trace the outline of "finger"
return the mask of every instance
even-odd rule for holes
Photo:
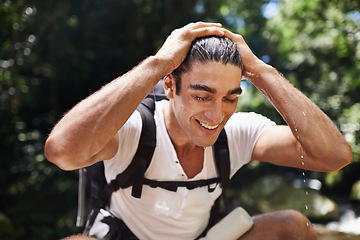
[[[227,29],[221,28],[224,33],[224,36],[228,38],[232,41],[235,42],[238,48],[239,51],[240,47],[242,49],[247,49],[249,48],[245,40],[242,35],[237,34],[233,33]]]
[[[202,27],[204,28],[194,29],[196,30],[191,30],[193,37],[193,39],[199,38],[199,37],[215,35],[216,36],[224,36],[224,30],[218,27]]]
[[[222,28],[223,33],[224,31],[224,36],[228,38],[234,42],[238,41],[240,39],[238,38],[242,38],[242,36],[238,34],[236,34],[224,28]]]
[[[203,27],[221,27],[222,25],[221,23],[217,23],[203,22],[198,22],[193,25],[200,28]]]
[[[219,28],[223,25],[220,23],[215,23],[201,22],[198,22],[194,23],[190,23],[183,28],[192,29],[197,29],[207,27],[217,27]]]

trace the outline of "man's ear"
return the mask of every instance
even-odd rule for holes
[[[163,80],[164,88],[165,93],[168,98],[170,99],[174,98],[174,97],[176,90],[176,85],[174,76],[171,74],[169,74],[165,76]]]

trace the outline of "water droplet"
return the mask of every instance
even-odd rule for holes
[[[309,195],[309,192],[307,191],[304,193],[307,195]]]
[[[305,209],[308,210],[308,205],[305,205]]]
[[[305,176],[305,172],[302,172],[302,175]]]
[[[303,160],[304,156],[303,155],[300,156]]]
[[[303,161],[302,164],[303,167],[305,165]]]
[[[307,227],[311,226],[310,225],[309,222],[306,223]]]

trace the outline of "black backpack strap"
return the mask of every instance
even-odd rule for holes
[[[109,203],[111,195],[121,187],[122,189],[133,185],[132,196],[140,198],[142,192],[142,188],[144,176],[146,170],[150,164],[156,144],[156,126],[154,118],[155,104],[155,99],[148,97],[143,100],[137,109],[140,113],[142,120],[142,129],[138,147],[134,157],[129,166],[113,180],[109,183],[106,182],[104,164],[102,161],[87,168],[90,171],[91,187],[92,210],[88,218],[86,229],[90,229],[94,222],[97,215],[101,208],[105,208]],[[155,89],[153,94],[156,94]]]
[[[219,178],[220,176],[220,181],[223,189],[227,187],[229,185],[230,179],[230,158],[228,145],[227,136],[224,128],[222,130],[218,138],[213,147],[214,151],[214,155],[216,166],[218,173]]]
[[[142,129],[137,150],[131,162],[127,168],[108,184],[107,183],[105,178],[104,163],[101,161],[89,167],[92,196],[92,209],[103,208],[108,204],[111,194],[121,188],[125,188],[133,185],[132,196],[139,198],[141,196],[144,174],[151,161],[156,143],[156,127],[154,118],[155,104],[155,99],[145,98],[137,108],[142,118]]]
[[[131,163],[125,171],[117,176],[118,177],[111,182],[112,191],[116,191],[120,188],[125,188],[133,185],[132,193],[132,197],[141,198],[142,188],[144,184],[154,188],[158,187],[166,189],[170,191],[176,191],[178,187],[185,187],[188,189],[192,189],[204,186],[208,186],[209,193],[210,192],[214,191],[215,187],[211,187],[211,185],[220,182],[221,186],[223,189],[223,195],[225,197],[224,190],[230,181],[230,161],[227,137],[225,130],[222,130],[214,146],[214,157],[219,177],[209,179],[193,181],[163,181],[151,180],[144,177],[145,172],[151,161],[156,143],[156,129],[154,117],[154,100],[146,98],[140,106],[143,109],[138,109],[142,116],[143,126],[142,133],[137,151]]]
[[[145,172],[150,164],[156,145],[156,126],[154,118],[155,104],[155,100],[151,98],[145,98],[137,109],[141,115],[142,121],[142,129],[138,147],[134,157],[129,166],[113,180],[108,184],[99,184],[100,181],[94,182],[94,186],[90,187],[95,190],[93,195],[101,197],[93,204],[93,208],[102,208],[106,206],[112,193],[116,191],[120,188],[125,188],[133,186],[132,192],[132,196],[140,199],[141,196],[143,184],[146,184],[152,187],[161,187],[173,191],[175,190],[180,186],[190,189],[207,185],[208,184],[209,192],[215,190],[210,187],[211,184],[220,182],[223,189],[228,185],[230,172],[230,162],[228,146],[226,133],[224,129],[221,132],[214,146],[214,156],[219,178],[190,182],[164,182],[146,179],[144,177]],[[105,179],[103,162],[99,162],[94,170],[99,177]],[[102,188],[102,193],[100,193]]]
[[[141,115],[142,121],[142,129],[140,138],[137,150],[129,166],[121,173],[117,175],[116,179],[112,180],[105,191],[104,195],[108,195],[107,191],[114,192],[121,188],[125,188],[133,186],[132,191],[132,196],[137,198],[141,197],[143,183],[144,179],[144,175],[146,170],[150,164],[156,144],[156,127],[154,118],[155,104],[154,99],[146,98],[140,104],[137,109]]]
[[[91,205],[92,209],[101,208],[103,204],[102,203],[104,200],[103,192],[105,187],[107,184],[105,176],[104,165],[103,161],[100,161],[86,168],[87,170],[88,178],[90,179],[91,199]]]
[[[155,101],[160,101],[165,99],[168,100],[168,99],[164,91],[163,84],[163,79],[161,79],[155,86],[153,90],[147,95],[147,98],[151,98],[157,100]]]
[[[111,195],[111,191],[107,190],[107,184],[105,176],[104,165],[103,161],[100,161],[86,168],[88,177],[90,180],[91,205],[91,211],[88,217],[86,225],[84,231],[84,233],[88,232],[93,224],[101,208],[105,207],[108,200]]]
[[[170,191],[176,192],[179,186],[180,187],[185,187],[190,190],[194,189],[199,187],[208,186],[208,192],[213,192],[220,181],[219,177],[215,178],[189,181],[162,181],[152,180],[145,178],[143,184],[145,184],[153,188],[159,187],[167,190]]]
[[[132,193],[132,197],[140,198],[141,196],[145,172],[149,165],[152,159],[156,144],[156,126],[154,117],[155,105],[155,100],[150,98],[145,98],[139,106],[137,110],[140,112],[142,120],[142,130],[138,147],[137,151],[132,162],[136,162],[136,167],[134,172],[133,170],[133,177],[132,186],[133,184]],[[131,184],[130,182],[126,185]]]
[[[228,211],[228,202],[226,196],[226,189],[229,184],[230,180],[230,157],[227,138],[225,130],[223,128],[217,140],[213,146],[213,149],[216,166],[222,189],[222,193],[220,197],[216,200],[212,208],[210,216],[209,223],[205,232],[217,223],[220,219],[224,217],[220,211],[220,203],[221,199],[223,199],[225,210]]]

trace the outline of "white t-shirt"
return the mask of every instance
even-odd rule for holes
[[[193,239],[199,236],[207,226],[211,208],[214,202],[221,193],[221,189],[218,185],[215,190],[209,194],[207,186],[190,190],[180,186],[176,192],[165,190],[161,188],[152,188],[144,184],[140,200],[131,196],[131,187],[124,189],[120,189],[111,196],[110,212],[122,219],[134,234],[140,239],[165,239],[169,240],[182,239]],[[157,140],[153,158],[145,174],[146,178],[155,180],[178,181],[196,180],[213,178],[217,176],[216,168],[211,147],[206,147],[203,167],[202,171],[193,178],[188,179],[180,164],[173,146],[166,129],[163,114],[163,107],[166,101],[156,102],[156,108],[154,116],[157,129]],[[231,177],[244,165],[250,161],[253,148],[259,136],[264,129],[275,124],[275,123],[260,115],[253,113],[235,113],[226,124],[225,129],[227,134],[231,163]],[[112,180],[128,166],[136,152],[141,132],[142,123],[140,113],[135,111],[119,132],[119,146],[117,154],[112,159],[104,161],[106,178],[108,182]]]

